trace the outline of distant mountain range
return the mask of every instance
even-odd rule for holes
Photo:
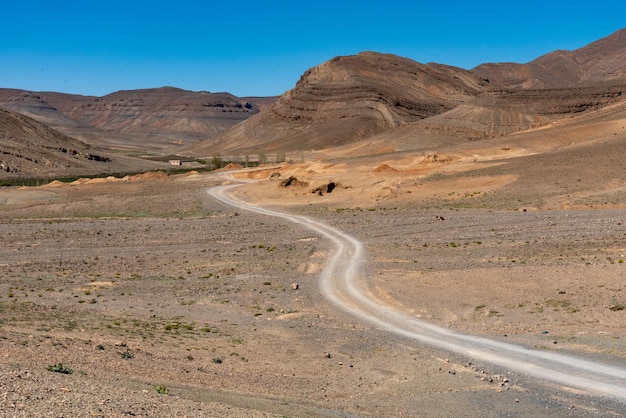
[[[121,91],[101,97],[75,95],[52,92],[33,92],[11,89],[0,89],[0,107],[27,115],[64,133],[89,143],[117,149],[159,151],[207,138],[252,116],[272,102],[275,98],[239,98],[227,93],[192,92],[170,87],[152,89]]]
[[[603,109],[626,100],[626,28],[575,51],[554,51],[526,64],[506,63],[482,64],[470,71],[435,63],[423,64],[397,56],[372,52],[334,58],[305,72],[294,88],[278,98],[236,97],[227,93],[192,92],[170,87],[116,92],[102,97],[84,96],[50,92],[34,92],[0,88],[0,107],[6,109],[0,120],[0,163],[32,173],[33,169],[14,160],[8,165],[7,154],[18,155],[20,148],[40,138],[42,151],[53,140],[53,147],[78,150],[74,156],[90,154],[89,148],[133,154],[181,154],[208,156],[218,152],[223,154],[304,151],[373,144],[380,150],[407,150],[427,140],[434,144],[478,140],[511,134]],[[65,167],[67,154],[57,161],[47,156],[53,167]],[[106,164],[114,164],[115,156]]]

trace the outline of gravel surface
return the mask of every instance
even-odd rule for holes
[[[348,316],[321,297],[316,278],[333,246],[313,233],[275,219],[232,209],[209,200],[204,188],[221,181],[210,175],[38,188],[47,198],[18,200],[19,189],[1,190],[0,195],[15,202],[0,214],[3,244],[0,248],[0,416],[571,416],[620,416],[623,405],[581,395],[492,368],[390,335]],[[462,331],[494,336],[545,349],[581,353],[623,365],[625,356],[623,311],[625,214],[622,210],[546,212],[420,209],[384,204],[368,209],[296,205],[290,210],[320,219],[359,238],[366,244],[368,281],[376,294],[407,312]]]

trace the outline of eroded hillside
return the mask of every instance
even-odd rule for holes
[[[91,144],[105,147],[109,149],[139,152],[151,151],[175,153],[177,148],[208,138],[252,116],[273,102],[275,98],[239,98],[227,93],[194,92],[169,87],[150,89],[121,91],[101,97],[76,95],[53,92],[33,92],[11,89],[0,89],[0,106],[29,116],[66,134]]]
[[[351,56],[335,58],[307,71],[293,89],[283,95],[266,111],[195,148],[195,152],[206,153],[208,149],[219,149],[224,152],[236,150],[240,151],[318,149],[342,145],[360,140],[393,128],[440,114],[470,100],[487,89],[487,84],[478,77],[462,69],[436,64],[421,64],[409,59],[387,54],[369,52]]]
[[[621,84],[626,82],[626,29],[622,29],[606,37],[574,51],[557,50],[544,55],[526,64],[510,63],[490,63],[477,66],[472,72],[491,81],[495,85],[508,88],[559,88],[601,83],[616,83]]]
[[[296,152],[341,150],[343,156],[348,148],[354,150],[353,156],[374,153],[385,153],[421,149],[425,142],[429,146],[460,144],[513,134],[544,127],[574,118],[584,127],[584,116],[593,117],[594,113],[625,101],[626,84],[601,82],[564,88],[504,88],[501,80],[491,81],[486,77],[477,77],[477,73],[437,64],[424,64],[392,55],[367,52],[353,56],[335,58],[304,73],[297,85],[278,99],[267,111],[255,116],[215,137],[194,146],[190,152],[200,155],[210,155],[215,152],[230,154],[274,152]],[[593,49],[598,59],[588,58],[586,62],[596,62],[614,50],[614,43],[609,43],[610,51]],[[622,61],[618,52],[613,61]]]
[[[26,116],[5,110],[0,108],[0,178],[43,177],[65,175],[110,173],[139,168],[147,169],[152,165],[148,162],[129,161],[122,158],[113,156],[99,149],[92,147],[58,132],[53,129]]]

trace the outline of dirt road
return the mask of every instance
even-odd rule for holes
[[[284,219],[323,235],[335,244],[335,251],[320,275],[320,285],[323,294],[336,305],[367,322],[390,332],[479,361],[490,363],[529,376],[561,385],[568,388],[583,390],[589,394],[608,397],[626,403],[626,369],[566,355],[531,349],[486,338],[457,333],[415,318],[386,305],[371,294],[360,271],[360,266],[364,259],[363,244],[355,238],[339,230],[308,217],[293,215],[260,207],[231,197],[228,192],[239,184],[229,184],[208,189],[209,194],[223,203],[237,208]],[[233,179],[224,174],[224,178]]]

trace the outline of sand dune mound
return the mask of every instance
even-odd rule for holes
[[[386,164],[383,163],[375,167],[373,171],[375,173],[396,173],[398,170],[395,169]]]
[[[431,164],[444,163],[453,161],[453,159],[444,155],[440,155],[435,153],[428,153],[423,159],[420,163],[421,164]]]
[[[243,167],[242,165],[234,163],[230,163],[228,164],[219,170],[227,171],[229,170],[242,169]]]

